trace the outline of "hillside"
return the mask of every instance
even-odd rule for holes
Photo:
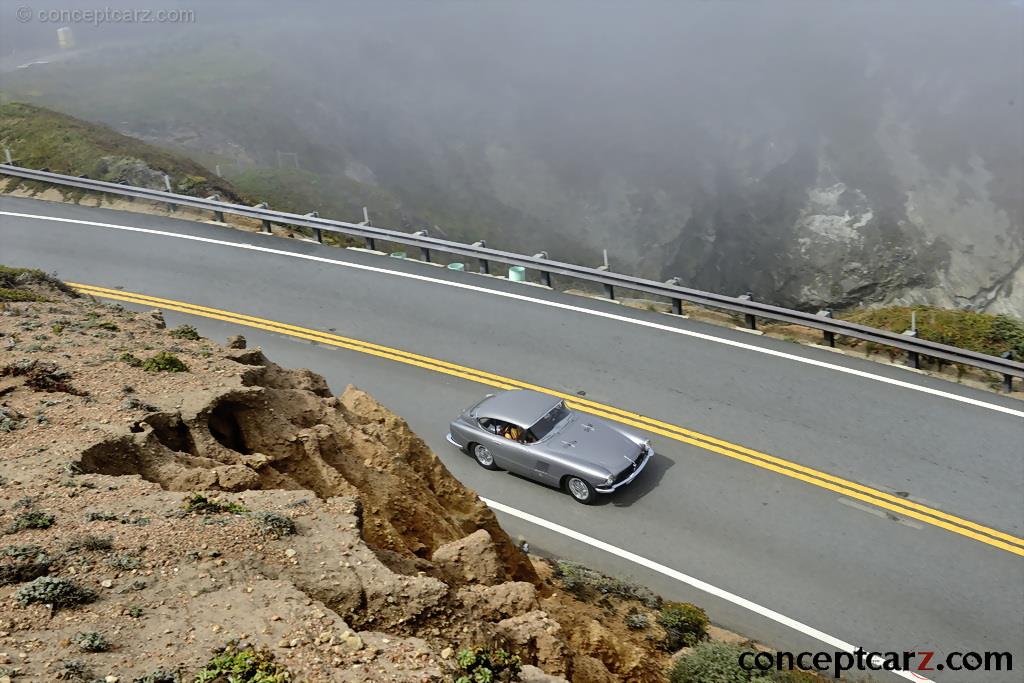
[[[0,679],[165,682],[219,681],[235,667],[264,667],[263,681],[450,681],[490,663],[511,670],[493,680],[596,683],[665,681],[670,653],[690,645],[680,655],[698,672],[707,658],[734,659],[739,638],[710,626],[699,607],[664,602],[642,586],[598,574],[576,564],[528,555],[515,546],[480,499],[456,480],[402,419],[354,386],[335,396],[321,377],[307,370],[282,369],[236,336],[223,348],[186,327],[166,330],[160,312],[136,313],[77,296],[41,272],[4,268],[2,286],[21,292],[0,307]],[[679,683],[703,681],[688,674]]]
[[[192,160],[118,133],[105,126],[91,123],[48,109],[24,103],[0,104],[0,145],[10,149],[16,164],[36,169],[46,168],[54,172],[72,175],[86,175],[91,178],[111,182],[118,182],[161,190],[165,190],[164,173],[171,177],[173,192],[198,196],[218,194],[227,201],[247,201],[241,191]]]

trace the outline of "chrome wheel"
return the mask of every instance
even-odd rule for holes
[[[475,458],[480,465],[486,468],[490,469],[495,467],[493,455],[490,452],[483,444],[477,444],[474,446],[473,453]]]
[[[588,483],[577,477],[572,477],[567,482],[567,488],[569,492],[577,501],[584,502],[589,502],[593,495],[592,489]]]

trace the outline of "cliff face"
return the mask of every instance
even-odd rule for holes
[[[632,631],[604,605],[582,602],[560,589],[547,564],[518,550],[477,495],[459,483],[404,421],[354,386],[334,397],[322,378],[306,370],[285,370],[237,338],[225,349],[184,328],[166,330],[160,314],[139,314],[74,298],[30,274],[17,282],[38,280],[34,295],[47,301],[0,304],[0,627],[0,677],[8,667],[30,680],[108,675],[131,681],[161,670],[190,679],[216,649],[231,643],[268,652],[302,681],[440,681],[456,675],[456,652],[477,646],[507,648],[527,662],[522,681],[661,681],[668,656],[657,648],[661,627]],[[105,652],[77,653],[71,643],[94,631],[111,643]],[[34,602],[40,576],[72,587]],[[628,600],[615,606],[650,610],[650,604]]]

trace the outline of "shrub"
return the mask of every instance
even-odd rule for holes
[[[171,330],[170,335],[176,338],[196,341],[201,338],[195,327],[188,325],[182,325]]]
[[[74,637],[74,642],[81,651],[93,653],[100,652],[105,652],[109,650],[111,646],[108,640],[99,632],[92,631],[88,632],[80,632]]]
[[[194,493],[184,501],[184,505],[186,513],[207,514],[217,514],[222,513],[241,514],[249,511],[244,506],[237,504],[208,498],[202,494]]]
[[[137,569],[141,566],[141,561],[138,557],[130,555],[119,555],[108,560],[107,564],[113,568],[123,571],[127,571]]]
[[[261,532],[269,536],[276,538],[281,538],[285,536],[295,535],[297,531],[296,525],[290,517],[275,512],[264,511],[252,513],[252,518],[257,524]]]
[[[41,511],[31,511],[18,514],[5,530],[5,533],[12,534],[27,529],[47,529],[53,526],[55,519],[54,515]]]
[[[250,647],[240,649],[234,644],[230,644],[217,653],[195,677],[195,683],[211,683],[215,681],[235,681],[251,683],[285,683],[292,680],[290,672],[283,666],[275,662],[272,654],[265,650],[257,650]]]
[[[477,683],[504,682],[517,680],[522,667],[522,663],[519,657],[502,649],[490,650],[478,647],[471,649],[463,650],[458,653],[456,660],[459,668],[455,683]]]
[[[118,516],[113,514],[98,512],[90,512],[86,514],[86,521],[114,521],[118,520]]]
[[[181,678],[178,672],[165,669],[163,667],[143,676],[134,678],[132,683],[181,683]]]
[[[70,540],[66,546],[68,551],[84,550],[98,552],[110,551],[113,547],[113,536],[99,536],[88,534],[89,535],[78,536]]]
[[[15,597],[22,607],[38,603],[52,605],[54,609],[68,608],[91,602],[96,599],[96,594],[92,591],[78,585],[68,579],[43,576],[36,579],[16,592]]]
[[[666,632],[666,639],[662,646],[669,651],[674,651],[684,647],[691,647],[707,638],[708,617],[703,609],[689,603],[669,602],[663,606],[657,618],[658,624],[663,627]]]
[[[86,683],[93,678],[90,671],[84,662],[77,660],[69,660],[61,662],[55,673],[55,677],[59,680],[75,681]]]
[[[141,367],[148,372],[184,372],[188,371],[186,364],[173,354],[168,352],[161,352],[144,361]]]
[[[134,618],[138,618],[143,616],[144,611],[141,607],[137,606],[131,606],[127,611],[128,616]]]
[[[632,630],[641,630],[646,629],[649,625],[647,614],[634,610],[632,610],[625,616],[624,621],[627,627]]]
[[[578,563],[566,561],[558,561],[555,567],[555,573],[562,581],[566,589],[581,599],[587,600],[593,598],[597,595],[611,595],[626,599],[638,599],[651,608],[659,606],[660,599],[647,589],[637,584],[603,574]]]
[[[125,363],[132,367],[143,367],[143,361],[130,352],[126,352],[121,354],[119,358],[120,361]]]

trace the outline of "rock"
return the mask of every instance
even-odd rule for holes
[[[490,535],[486,530],[481,529],[465,537],[443,545],[436,550],[431,559],[446,575],[455,578],[458,583],[470,583],[491,584],[499,582],[504,576],[503,568]]]
[[[243,465],[228,465],[214,468],[216,473],[218,486],[222,489],[228,491],[241,491],[256,488],[259,481],[259,475],[251,469]]]
[[[475,619],[489,621],[497,621],[536,610],[539,606],[537,601],[536,590],[532,584],[524,582],[509,582],[491,586],[470,585],[458,590],[457,598]]]
[[[341,642],[349,651],[354,652],[362,649],[364,646],[362,639],[356,634],[346,630],[340,637]]]
[[[297,551],[292,548],[287,548],[284,553],[286,557],[291,558],[295,557]]]
[[[513,651],[525,661],[533,661],[545,671],[560,675],[567,674],[570,667],[570,650],[561,636],[561,626],[549,617],[545,611],[538,610],[504,620],[496,624],[495,633],[508,641]]]
[[[104,588],[108,588],[106,589],[112,588],[113,584],[113,581],[108,579],[109,580],[103,580],[100,585]]]
[[[226,343],[227,348],[234,349],[245,349],[247,344],[246,338],[242,335],[232,335],[227,338]]]
[[[104,683],[117,683],[119,682],[119,678],[113,675],[109,675],[104,678]]]
[[[522,683],[566,683],[566,679],[562,677],[558,676],[549,675],[539,668],[535,666],[527,664],[522,667],[518,680]]]
[[[158,329],[166,329],[166,323],[162,312],[158,309],[154,309],[150,311],[149,310],[148,314],[155,327]]]
[[[446,647],[441,650],[440,655],[442,659],[447,660],[451,658],[454,655],[453,648],[449,647]]]

